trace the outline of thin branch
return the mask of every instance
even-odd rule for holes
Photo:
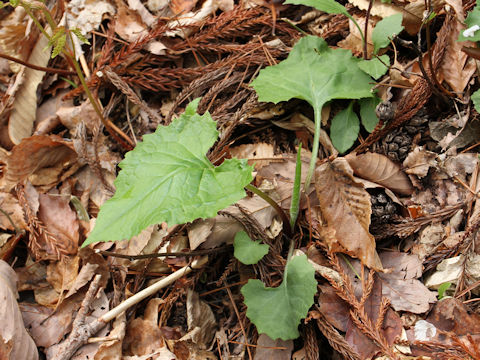
[[[36,65],[29,63],[17,58],[8,55],[0,52],[0,58],[4,58],[5,59],[25,66],[32,69],[51,73],[55,73],[63,75],[76,75],[76,73],[72,71],[47,67],[44,67]]]

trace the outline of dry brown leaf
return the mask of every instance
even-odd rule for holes
[[[413,151],[409,153],[403,164],[405,169],[406,174],[415,175],[421,178],[425,177],[428,173],[429,167],[435,167],[437,164],[436,160],[437,154],[426,150],[421,147],[416,147]]]
[[[186,306],[187,310],[187,321],[189,333],[185,334],[187,338],[191,334],[191,340],[202,349],[209,349],[215,335],[217,324],[213,311],[205,301],[201,300],[198,294],[191,289],[187,289],[187,302]]]
[[[454,92],[461,95],[475,72],[476,68],[476,61],[461,50],[463,46],[472,47],[476,45],[471,41],[461,42],[457,41],[460,31],[464,30],[463,19],[463,10],[461,7],[456,11],[462,11],[462,13],[456,15],[460,21],[455,21],[455,24],[448,35],[444,60],[441,62],[439,72],[450,86]]]
[[[14,144],[19,144],[23,138],[31,136],[36,115],[37,103],[37,88],[43,78],[45,72],[32,69],[33,68],[25,68],[23,82],[16,94],[9,120],[8,127],[8,131],[10,139]],[[27,60],[28,63],[43,67],[46,67],[50,58],[50,51],[51,47],[48,46],[48,39],[41,33],[30,55]],[[22,76],[20,74],[16,76]]]
[[[197,2],[197,0],[171,0],[170,3],[170,7],[174,15],[180,15],[187,12],[191,11],[195,6]]]
[[[158,307],[165,302],[163,299],[155,298],[149,301],[145,310],[144,318],[136,318],[129,322],[127,326],[126,333],[123,346],[124,350],[124,355],[136,355],[138,356],[151,354],[165,347],[162,331],[158,325]]]
[[[14,11],[1,20],[0,25],[0,47],[3,53],[20,59],[25,60],[32,48],[26,44],[27,40],[25,34],[28,21],[27,20],[28,16],[22,7],[16,7]],[[22,65],[14,62],[9,62],[9,67],[13,72],[17,73],[22,69]]]
[[[126,317],[125,312],[116,318],[112,325],[112,329],[109,335],[110,340],[102,342],[99,348],[97,353],[95,355],[94,360],[99,360],[122,359],[122,344],[125,336],[126,324]]]
[[[66,11],[67,17],[67,22],[70,28],[77,28],[85,35],[89,34],[93,30],[97,30],[106,15],[106,14],[115,15],[115,8],[109,1],[103,0],[92,1],[84,0],[78,0],[76,1],[70,1],[65,4],[69,11]]]
[[[43,102],[37,109],[36,113],[35,126],[35,130],[34,135],[42,135],[47,134],[54,130],[60,123],[59,117],[56,112],[66,107],[69,108],[73,106],[73,100],[69,99],[64,99],[63,96],[68,93],[68,90],[62,90],[57,93],[57,95]],[[88,121],[91,119],[86,117],[84,120]]]
[[[85,317],[85,324],[88,324],[97,319],[109,311],[109,300],[103,289],[101,289],[90,306],[92,312]],[[93,359],[100,346],[99,342],[85,344],[78,349],[73,357],[71,357],[71,360],[76,360]],[[62,349],[62,344],[57,343],[45,350],[47,359],[58,358],[59,353],[59,349]],[[106,336],[110,329],[110,325],[108,324],[104,328],[99,331],[96,335],[101,338]],[[56,310],[52,316],[53,317],[60,311]],[[71,323],[67,332],[71,331]],[[75,296],[65,301],[66,302],[74,298]]]
[[[51,262],[47,267],[47,280],[53,287],[57,293],[61,294],[65,291],[69,290],[77,277],[80,263],[80,259],[77,255],[73,257],[63,257],[61,261]]]
[[[252,144],[244,144],[231,148],[230,149],[230,154],[234,157],[241,159],[248,159],[249,166],[255,164],[255,170],[259,171],[258,170],[267,165],[271,162],[274,157],[274,152],[273,145],[265,143],[256,143]]]
[[[56,240],[55,245],[60,253],[67,255],[72,255],[77,254],[79,238],[79,224],[77,214],[70,206],[70,196],[62,196],[47,194],[40,194],[39,199],[40,205],[39,210],[37,215],[40,220],[45,226],[47,230]]]
[[[17,200],[12,194],[8,193],[0,192],[0,209],[4,211],[9,215],[15,226],[19,229],[26,229],[26,225],[24,217],[23,210]],[[8,230],[15,230],[13,226],[6,216],[2,213],[0,213],[0,228]]]
[[[382,270],[382,265],[375,248],[375,239],[369,232],[371,209],[370,196],[363,186],[355,181],[353,177],[353,172],[345,158],[338,158],[331,162],[320,165],[315,172],[315,186],[323,217],[325,218],[329,227],[335,230],[335,237],[348,254],[358,258],[367,266],[376,270]]]
[[[96,273],[96,269],[100,266],[97,264],[86,263],[88,264],[83,265],[80,271],[73,281],[68,289],[68,293],[65,296],[66,299],[74,294],[91,280],[92,280]]]
[[[92,134],[94,132],[100,121],[93,107],[89,101],[84,101],[80,106],[74,106],[73,104],[65,102],[61,103],[56,103],[57,107],[53,113],[66,128],[70,130],[71,134],[75,136],[80,136],[77,132],[78,126],[81,122]]]
[[[126,7],[123,1],[116,1],[117,9],[117,14],[115,24],[115,32],[123,39],[129,42],[132,42],[148,34],[147,26],[143,22],[141,18],[138,13]]]
[[[261,334],[256,342],[258,347],[255,353],[254,360],[288,360],[292,359],[293,344],[293,340],[285,340],[279,339],[273,340],[265,334]]]
[[[392,161],[387,157],[381,154],[368,152],[364,154],[358,155],[354,153],[349,154],[344,158],[346,159],[356,175],[365,179],[381,185],[397,193],[404,195],[410,195],[413,191],[413,187],[409,179],[401,169],[400,166]]]
[[[350,50],[355,54],[362,53],[364,49],[362,37],[357,27],[352,20],[349,20],[349,33],[345,39],[340,41],[338,44],[339,47]],[[368,58],[371,58],[374,50],[374,46],[371,37],[371,32],[375,25],[375,21],[370,16],[368,25],[367,52]],[[365,17],[353,16],[359,25],[363,32],[365,28]]]
[[[33,290],[45,287],[49,285],[46,279],[46,265],[41,262],[35,262],[29,257],[28,257],[24,267],[16,268],[15,270],[18,277],[18,281],[17,286],[19,292],[29,290]]]
[[[82,301],[85,296],[85,292],[79,293],[62,302],[56,310],[52,308],[29,303],[21,303],[20,307],[24,319],[25,325],[34,339],[37,346],[47,348],[59,342],[71,329],[71,325],[74,317]]]
[[[382,295],[390,299],[392,307],[397,311],[407,311],[413,313],[419,314],[427,312],[432,304],[436,302],[436,293],[430,291],[422,282],[418,280],[422,275],[422,263],[418,256],[397,252],[382,252],[380,256],[383,266],[393,270],[389,272],[378,274],[382,282]]]
[[[17,279],[15,272],[5,261],[0,260],[0,300],[0,317],[2,320],[2,325],[0,329],[0,344],[3,349],[8,349],[8,353],[1,359],[30,360],[34,360],[38,359],[38,353],[36,345],[26,330],[19,307],[16,300],[18,296],[16,283]]]
[[[384,3],[379,0],[375,0],[371,9],[371,15],[383,18],[396,14],[402,14],[403,18],[402,24],[410,35],[416,35],[422,23],[423,15],[425,8],[424,2],[420,0],[414,0],[410,1],[404,6],[400,7],[393,4]],[[370,1],[368,0],[349,0],[350,3],[365,11],[368,9]],[[445,0],[432,0],[431,3],[434,12],[437,13],[442,9],[445,4]]]
[[[137,11],[143,22],[149,27],[154,25],[156,21],[156,17],[152,15],[145,6],[140,0],[128,0],[128,5],[130,9]]]
[[[12,149],[11,154],[7,160],[7,167],[5,173],[5,178],[7,183],[6,187],[10,189],[18,183],[24,180],[34,173],[38,172],[44,168],[48,168],[51,173],[54,166],[61,165],[60,171],[65,167],[75,160],[77,156],[71,145],[56,135],[44,136],[46,135],[37,135],[23,139],[21,143],[17,145]]]

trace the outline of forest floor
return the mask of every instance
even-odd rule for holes
[[[290,0],[291,4],[265,0],[114,0],[40,2],[4,0],[0,15],[0,269],[1,359],[379,359],[480,359],[480,251],[476,244],[480,220],[480,170],[477,153],[480,136],[477,27],[480,11],[472,0],[382,1]]]

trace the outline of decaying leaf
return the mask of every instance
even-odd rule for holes
[[[134,319],[128,323],[123,346],[124,350],[123,355],[134,355],[139,356],[146,355],[150,355],[165,347],[165,342],[163,337],[162,330],[158,325],[158,307],[165,302],[164,300],[159,298],[154,298],[149,301],[146,307],[143,319],[139,317]]]
[[[347,37],[343,40],[341,40],[338,44],[341,48],[350,50],[354,53],[362,53],[363,49],[363,43],[362,38],[358,29],[351,19],[349,19],[349,33]],[[367,53],[370,59],[374,51],[374,47],[373,43],[371,39],[371,33],[375,23],[370,16],[368,24]],[[365,28],[365,17],[353,16],[359,25],[363,33]]]
[[[97,29],[104,18],[105,14],[115,14],[115,7],[107,1],[101,0],[95,1],[93,2],[85,0],[74,0],[76,1],[71,1],[66,4],[68,11],[66,12],[68,19],[68,23],[71,28],[76,28],[80,30],[82,34],[87,35],[93,30]]]
[[[323,217],[325,218],[329,227],[335,230],[335,238],[348,254],[357,257],[367,266],[376,270],[382,270],[382,265],[375,248],[375,239],[369,232],[371,209],[370,196],[361,184],[356,182],[353,177],[353,172],[345,158],[338,158],[330,163],[325,163],[318,167],[315,173],[315,186]]]
[[[406,311],[418,314],[427,312],[431,305],[436,302],[436,293],[429,291],[422,282],[418,280],[422,275],[422,263],[418,256],[404,253],[394,252],[382,252],[380,256],[383,266],[392,270],[387,273],[380,273],[379,276],[382,282],[382,295],[390,299],[392,307],[397,311]]]
[[[40,194],[39,199],[40,205],[39,210],[37,215],[40,220],[45,226],[49,233],[57,240],[55,245],[59,246],[58,250],[63,254],[73,255],[77,253],[79,238],[79,225],[76,212],[70,207],[70,196],[64,196],[45,194]]]
[[[392,161],[387,157],[381,154],[367,152],[367,153],[359,155],[352,153],[347,155],[345,158],[356,175],[365,179],[381,185],[397,193],[404,195],[410,195],[413,191],[413,187],[409,179],[401,169],[400,166]]]
[[[454,22],[454,24],[451,28],[447,38],[447,45],[445,54],[439,70],[445,80],[455,93],[462,94],[470,80],[476,69],[475,59],[471,58],[465,53],[461,51],[462,46],[473,46],[474,42],[467,41],[461,42],[457,41],[460,32],[464,30],[463,17],[463,9],[460,7],[459,11],[462,11],[459,15],[457,12],[458,21],[455,19],[449,20]]]
[[[16,94],[8,125],[8,131],[10,139],[14,144],[19,144],[22,139],[31,136],[35,119],[37,106],[37,88],[41,81],[45,73],[31,68],[25,68],[23,82]],[[43,67],[47,66],[50,57],[50,53],[47,38],[41,34],[34,47],[27,61],[28,63]]]
[[[44,168],[49,168],[49,172],[61,172],[64,166],[75,160],[77,156],[71,145],[56,135],[37,135],[23,139],[22,142],[13,148],[11,154],[7,160],[7,168],[5,174],[5,178],[9,189],[26,178]],[[59,165],[59,168],[54,168]]]
[[[0,316],[2,320],[2,326],[0,330],[0,347],[3,349],[2,354],[2,359],[29,360],[34,360],[38,359],[38,352],[34,342],[26,330],[23,321],[21,313],[16,300],[18,296],[16,283],[18,278],[12,268],[4,261],[0,259],[0,300]]]
[[[0,192],[0,207],[3,211],[7,212],[12,220],[15,226],[19,229],[26,229],[26,225],[24,217],[23,211],[16,198],[10,193]],[[13,226],[6,216],[2,213],[0,213],[0,228],[2,229],[15,230]]]
[[[466,256],[462,255],[457,256],[442,260],[437,266],[435,271],[429,276],[425,279],[425,286],[434,289],[438,289],[442,284],[446,282],[450,282],[453,284],[457,284],[458,280],[461,275],[465,262],[465,257]]]
[[[216,320],[213,312],[209,305],[205,301],[201,300],[198,294],[189,288],[187,291],[187,302],[186,306],[187,310],[187,321],[189,333],[193,342],[203,349],[207,349],[210,347],[216,331]]]
[[[292,340],[280,340],[282,339],[273,340],[265,334],[260,334],[257,343],[258,348],[256,349],[254,360],[288,360],[292,359],[291,355],[293,350],[294,345]]]
[[[408,174],[415,175],[421,178],[425,177],[428,173],[429,168],[437,165],[436,158],[437,154],[426,150],[421,147],[416,147],[407,157],[404,161],[405,172]]]
[[[274,150],[273,145],[265,143],[257,143],[253,144],[243,144],[236,147],[230,149],[231,155],[239,159],[248,159],[248,165],[254,165],[256,170],[258,170],[263,167],[269,164],[273,160],[274,156]]]

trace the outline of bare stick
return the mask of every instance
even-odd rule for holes
[[[208,261],[208,257],[205,256],[197,260],[194,260],[191,264],[184,267],[171,274],[129,298],[97,319],[88,324],[85,323],[85,318],[92,302],[98,290],[100,279],[100,275],[96,276],[88,291],[77,316],[73,324],[73,328],[67,339],[59,345],[58,349],[52,360],[69,360],[82,345],[86,343],[90,337],[94,335],[105,326],[109,322],[132,306],[136,304],[182,277],[188,274],[194,269],[200,268]]]

